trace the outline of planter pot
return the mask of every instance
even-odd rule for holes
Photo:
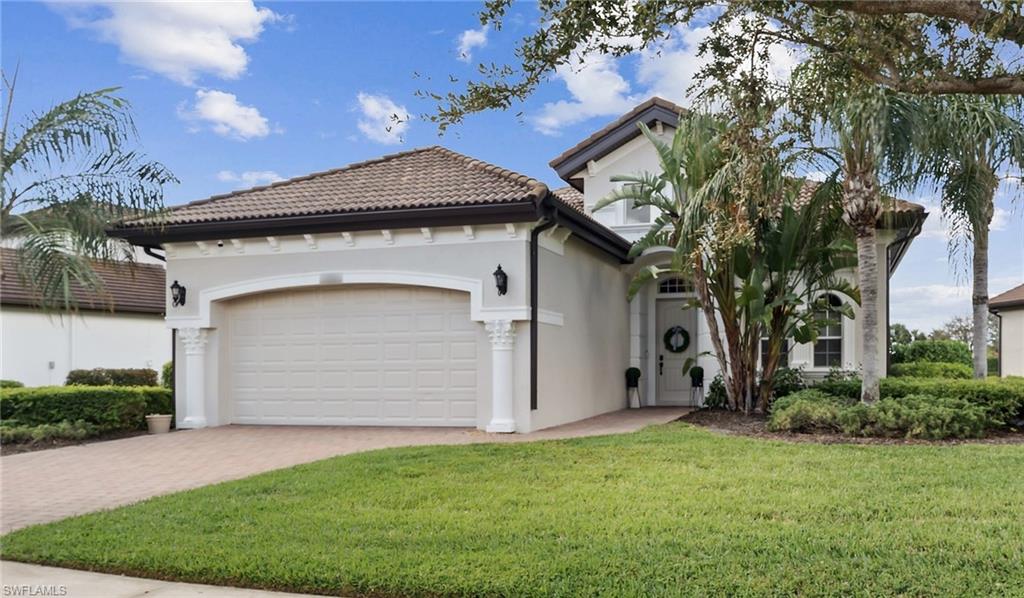
[[[161,434],[169,432],[171,423],[172,415],[153,414],[145,417],[150,435],[151,434]]]

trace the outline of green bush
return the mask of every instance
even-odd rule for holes
[[[806,384],[804,378],[803,373],[800,369],[784,367],[777,368],[773,377],[773,392],[774,400],[791,394],[806,388]]]
[[[990,420],[998,422],[997,426],[1008,424],[1024,416],[1024,378],[991,378],[983,380],[971,379],[965,380],[949,379],[901,378],[886,378],[881,380],[881,398],[899,398],[916,394],[924,394],[944,398],[959,398],[984,408]],[[861,383],[859,379],[835,381],[823,381],[813,387],[828,394],[853,400],[859,399]]]
[[[174,385],[174,361],[169,361],[162,365],[160,383],[164,388],[173,389]]]
[[[906,345],[900,345],[898,349],[893,348],[892,363],[925,362],[960,363],[970,366],[972,362],[972,356],[969,346],[961,341],[945,340],[919,340]]]
[[[15,380],[6,380],[0,379],[0,389],[7,388],[21,388],[25,386],[22,382]]]
[[[774,431],[801,432],[841,432],[848,435],[936,439],[981,437],[988,429],[999,427],[1000,423],[992,418],[984,407],[959,397],[939,397],[922,394],[885,398],[872,405],[857,403],[845,397],[838,397],[813,389],[795,393],[778,401],[772,410],[767,427]]]
[[[7,424],[0,426],[0,443],[6,444],[27,443],[35,443],[58,439],[80,440],[96,436],[100,433],[97,427],[82,420],[72,422],[66,420],[56,424],[45,424],[34,426],[12,425]]]
[[[154,369],[142,368],[133,369],[129,368],[97,368],[90,370],[77,369],[70,371],[66,379],[66,385],[107,386],[158,386],[157,373]]]
[[[161,387],[70,386],[11,389],[4,390],[0,395],[0,419],[16,421],[20,426],[37,426],[47,424],[58,424],[65,421],[82,421],[96,427],[98,433],[122,430],[140,429],[145,427],[144,415],[154,413],[173,414],[173,404],[170,391]]]
[[[722,375],[719,373],[712,379],[705,397],[704,406],[711,408],[723,408],[727,405],[728,399]]]
[[[889,375],[895,377],[932,378],[969,379],[973,378],[973,370],[971,366],[960,363],[928,362],[895,363],[889,368]]]

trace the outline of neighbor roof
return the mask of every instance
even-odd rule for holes
[[[597,160],[641,134],[636,123],[642,122],[648,126],[657,121],[674,126],[686,109],[672,102],[659,97],[652,97],[618,118],[550,161],[549,165],[555,170],[561,178],[571,185],[578,185],[570,178],[592,160]]]
[[[989,303],[989,308],[993,310],[1000,310],[1009,308],[1020,307],[1024,308],[1024,284],[1022,284],[994,297],[990,298]]]
[[[165,310],[165,271],[162,266],[153,264],[130,264],[122,262],[94,261],[91,265],[103,284],[103,294],[74,283],[71,291],[80,310],[99,310],[129,313],[163,314]],[[0,303],[6,305],[37,306],[36,296],[22,282],[19,272],[19,249],[0,248]]]

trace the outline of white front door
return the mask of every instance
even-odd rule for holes
[[[657,392],[656,405],[692,405],[690,377],[682,371],[688,358],[696,358],[697,327],[696,310],[687,307],[685,299],[662,299],[657,301],[656,335],[654,339],[656,360]]]

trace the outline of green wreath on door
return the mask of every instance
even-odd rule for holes
[[[665,333],[663,337],[663,342],[666,350],[673,353],[682,353],[689,347],[690,341],[690,336],[687,330],[681,326],[677,325],[669,328]]]

